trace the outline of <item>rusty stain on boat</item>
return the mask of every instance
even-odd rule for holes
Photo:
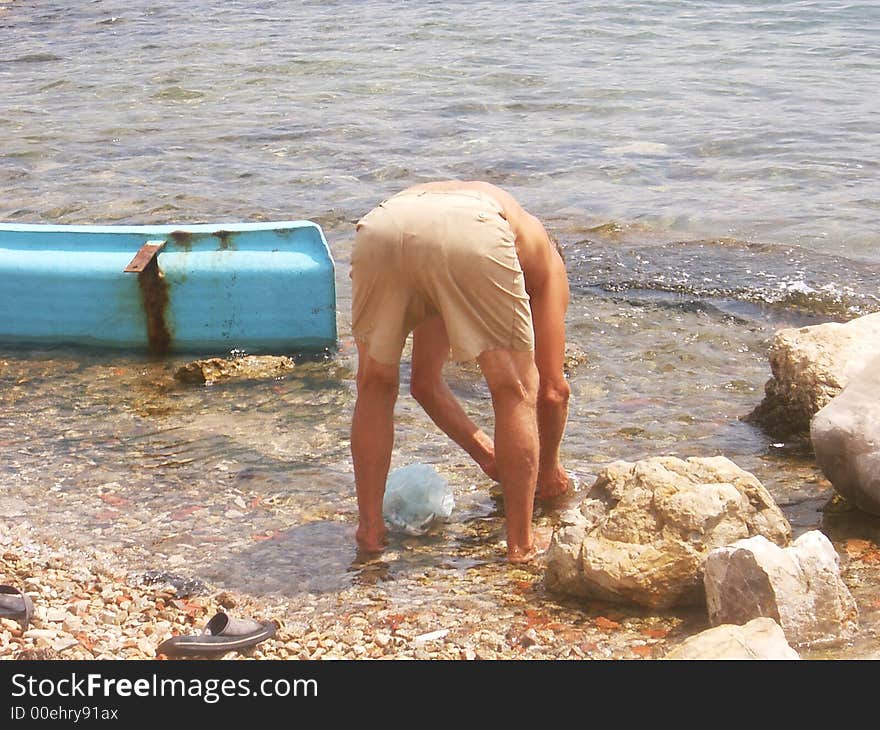
[[[215,232],[213,235],[219,239],[219,243],[218,250],[223,251],[229,250],[231,248],[235,248],[231,244],[231,240],[233,236],[232,232],[224,230],[220,230]]]
[[[167,325],[166,316],[169,301],[168,286],[163,273],[158,267],[158,254],[166,243],[162,241],[149,241],[144,244],[123,271],[137,274],[142,303],[146,318],[147,337],[149,350],[153,355],[165,355],[170,347],[171,335]]]
[[[173,241],[176,246],[185,251],[190,251],[192,244],[192,236],[191,232],[178,230],[169,234],[169,236]]]
[[[167,325],[166,316],[169,300],[167,282],[158,265],[158,257],[154,257],[138,275],[138,283],[140,290],[143,307],[146,315],[148,346],[151,354],[158,355],[164,355],[169,351],[171,342],[171,334]]]

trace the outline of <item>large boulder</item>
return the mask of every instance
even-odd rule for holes
[[[756,618],[743,625],[725,624],[709,629],[687,639],[677,647],[666,654],[663,659],[671,660],[800,660],[799,654],[787,642],[782,628],[771,618]]]
[[[873,515],[880,515],[880,358],[871,361],[861,373],[853,378],[841,394],[834,398],[812,418],[810,433],[812,444],[818,464],[837,492],[856,507]]]
[[[768,617],[779,623],[789,643],[795,647],[829,645],[851,638],[858,629],[858,611],[855,601],[840,575],[838,554],[824,533],[815,530],[803,534],[788,547],[782,548],[759,535],[714,550],[707,556],[704,567],[704,581],[710,625],[744,624],[755,618]]]
[[[765,398],[748,416],[746,420],[760,425],[772,434],[782,437],[809,433],[811,418],[844,389],[852,377],[864,370],[869,361],[880,356],[880,312],[856,318],[846,323],[828,323],[812,326],[779,330],[771,340],[768,353],[772,376],[765,385]]]
[[[759,480],[723,456],[706,458],[655,457],[634,462],[616,461],[603,468],[581,505],[563,514],[551,539],[546,562],[546,585],[553,591],[610,601],[640,604],[657,609],[704,602],[701,564],[710,550],[753,535],[762,535],[783,546],[791,540],[791,526]]]

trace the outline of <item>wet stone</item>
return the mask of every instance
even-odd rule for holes
[[[234,597],[230,593],[226,592],[222,592],[216,596],[215,600],[220,607],[227,609],[231,609],[236,607],[237,603]]]
[[[191,362],[179,368],[173,375],[179,382],[190,384],[208,384],[233,379],[253,379],[278,378],[292,371],[296,366],[292,358],[281,356],[244,356],[231,358],[213,358]]]
[[[177,596],[183,598],[198,595],[203,595],[209,592],[206,584],[200,580],[187,577],[165,571],[155,570],[148,570],[143,574],[142,581],[144,585],[163,587],[169,586]]]

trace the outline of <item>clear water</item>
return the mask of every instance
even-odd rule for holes
[[[157,223],[313,219],[322,225],[337,262],[340,351],[329,363],[307,363],[282,380],[184,388],[171,377],[182,360],[68,349],[1,347],[0,360],[0,519],[26,519],[51,539],[112,550],[138,566],[174,569],[255,593],[330,594],[357,579],[352,541],[356,511],[347,438],[354,392],[348,268],[354,221],[374,204],[399,188],[433,178],[487,179],[507,188],[557,233],[566,253],[573,293],[568,338],[588,359],[571,374],[573,401],[563,454],[584,485],[610,459],[724,454],[765,482],[799,532],[823,526],[839,544],[866,528],[825,523],[821,509],[832,493],[802,444],[778,444],[740,419],[760,401],[769,370],[765,342],[780,327],[838,320],[880,310],[880,160],[877,153],[879,5],[865,2],[493,2],[395,3],[374,1],[174,3],[104,0],[73,5],[49,0],[16,0],[0,5],[0,221],[35,223]],[[420,551],[402,550],[391,565],[399,574],[430,565],[451,581],[499,558],[502,534],[501,509],[482,477],[407,397],[404,364],[394,465],[428,461],[455,484],[457,504],[452,521]],[[486,389],[473,369],[449,367],[453,385],[474,417],[491,430]]]

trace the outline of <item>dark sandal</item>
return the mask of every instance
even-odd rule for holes
[[[250,647],[273,636],[276,630],[275,622],[249,619],[233,618],[221,612],[210,619],[201,634],[186,636],[175,636],[161,643],[157,648],[156,653],[171,657],[217,655]]]
[[[32,599],[18,588],[8,585],[0,585],[0,618],[7,618],[18,621],[22,628],[22,630],[26,630],[33,616],[34,610]]]

